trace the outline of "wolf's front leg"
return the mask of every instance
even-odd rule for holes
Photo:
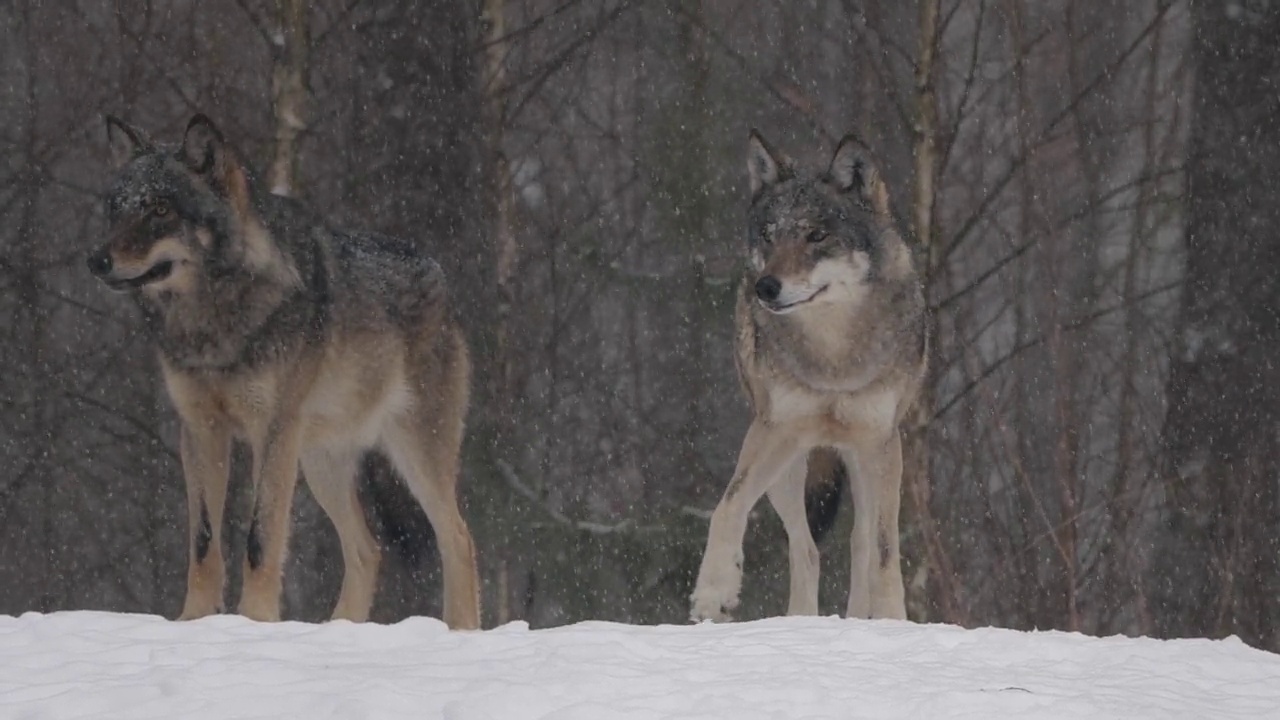
[[[807,459],[802,456],[793,462],[784,472],[783,477],[766,492],[783,524],[788,537],[790,586],[787,615],[818,615],[820,564],[819,552],[809,526],[805,504],[805,490],[808,467]]]
[[[243,587],[238,612],[252,619],[263,621],[278,621],[280,617],[280,599],[282,591],[282,575],[287,550],[291,504],[298,476],[300,444],[300,428],[298,422],[277,420],[267,438],[254,444],[255,492],[252,517],[246,543]]]
[[[183,472],[187,491],[189,554],[186,597],[179,620],[190,620],[222,612],[225,570],[221,538],[222,524],[229,469],[230,433],[223,423],[212,420],[183,423],[180,441]]]
[[[750,511],[763,494],[778,480],[784,470],[799,456],[801,449],[793,436],[758,419],[748,429],[732,480],[712,515],[708,538],[695,589],[691,597],[691,619],[696,622],[703,620],[726,621],[738,604],[742,572],[742,543]]]
[[[900,564],[898,526],[902,464],[900,436],[894,427],[884,432],[851,439],[849,444],[840,448],[847,466],[856,469],[851,484],[851,498],[854,505],[854,525],[851,541],[851,559],[850,588],[847,617],[905,619],[904,591]]]

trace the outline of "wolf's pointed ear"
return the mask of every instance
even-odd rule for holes
[[[151,148],[151,143],[145,133],[112,115],[104,115],[108,145],[110,149],[113,165],[118,168],[126,164],[138,155]]]
[[[225,196],[239,214],[246,217],[251,211],[251,198],[250,183],[247,171],[216,125],[204,114],[196,114],[188,123],[178,156],[191,170],[202,177],[215,191]]]
[[[828,176],[831,182],[842,191],[856,193],[863,202],[870,206],[876,215],[888,217],[890,213],[887,189],[874,162],[870,159],[867,148],[851,134],[842,138],[832,159],[828,172]]]
[[[181,157],[191,170],[199,174],[206,174],[213,170],[225,144],[224,136],[212,121],[203,114],[197,114],[190,119],[185,132],[180,153]]]
[[[789,161],[785,158],[780,158],[772,149],[756,129],[752,128],[749,135],[747,164],[749,174],[751,195],[754,199],[764,188],[791,178],[792,172]]]

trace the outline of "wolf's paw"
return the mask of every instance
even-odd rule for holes
[[[740,550],[734,553],[717,553],[714,548],[709,548],[700,568],[694,591],[691,596],[691,621],[698,622],[705,620],[723,622],[732,620],[731,613],[738,607],[742,576],[742,555]]]
[[[269,598],[246,594],[241,599],[237,609],[237,613],[252,620],[260,622],[279,622],[281,619],[278,600],[274,598]]]
[[[738,592],[733,588],[722,588],[699,585],[691,596],[691,607],[690,618],[692,622],[700,622],[706,620],[714,622],[729,622],[733,620],[731,612],[737,608],[739,603]]]
[[[220,605],[215,605],[209,604],[199,605],[191,604],[184,607],[182,613],[177,617],[177,621],[189,621],[223,613],[225,609]]]
[[[719,602],[711,602],[694,600],[690,614],[690,621],[696,623],[704,621],[718,622],[732,622],[733,618],[730,612],[736,605],[736,601],[733,607],[729,607]]]

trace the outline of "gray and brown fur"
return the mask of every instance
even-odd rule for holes
[[[736,311],[738,372],[754,413],[732,478],[712,517],[706,547],[692,599],[693,620],[725,620],[738,604],[742,573],[742,544],[750,509],[766,493],[788,533],[791,583],[788,614],[817,614],[819,555],[806,518],[805,493],[842,462],[850,471],[850,494],[855,512],[851,543],[851,584],[847,609],[848,617],[905,618],[898,531],[902,461],[899,424],[918,392],[925,368],[926,346],[923,294],[910,249],[894,225],[886,187],[862,146],[849,136],[841,141],[826,171],[806,173],[773,151],[754,130],[748,142],[748,166],[752,195],[748,217],[749,271],[740,288]]]
[[[299,470],[338,532],[346,569],[333,618],[366,621],[373,601],[381,552],[366,524],[357,493],[357,470],[364,451],[377,448],[388,456],[431,520],[443,560],[444,620],[453,628],[479,627],[478,581],[473,541],[458,505],[459,455],[468,403],[470,367],[466,342],[450,308],[443,273],[413,243],[389,237],[335,230],[297,201],[258,192],[247,169],[211,121],[199,115],[191,119],[181,143],[167,147],[154,145],[142,132],[110,117],[106,123],[118,170],[106,198],[109,240],[88,258],[90,269],[111,288],[129,293],[141,308],[149,333],[158,348],[163,378],[181,421],[181,455],[188,496],[189,568],[182,619],[222,612],[225,571],[221,535],[232,441],[242,439],[253,452],[254,498],[239,613],[258,620],[279,620],[282,574],[288,541],[291,503]]]

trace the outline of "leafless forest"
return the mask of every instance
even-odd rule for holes
[[[903,521],[909,614],[918,621],[1170,636],[1238,634],[1251,643],[1280,651],[1280,234],[1280,4],[1251,0],[432,0],[8,1],[0,10],[0,611],[88,609],[177,614],[184,589],[186,526],[175,422],[133,306],[91,280],[82,261],[104,232],[100,195],[110,171],[102,113],[115,113],[172,141],[195,111],[217,119],[269,187],[306,198],[337,222],[414,238],[444,264],[479,363],[465,455],[465,510],[479,545],[486,625],[523,618],[538,627],[586,619],[683,622],[710,511],[728,479],[748,419],[731,360],[732,296],[744,246],[745,140],[752,126],[799,160],[825,163],[838,137],[852,130],[874,148],[890,182],[896,215],[918,244],[932,315],[932,371],[910,427]],[[331,610],[342,570],[335,534],[305,489],[298,490],[284,613],[317,621]],[[749,532],[742,618],[785,609],[786,551],[781,525],[763,503]],[[438,559],[430,545],[416,560],[385,562],[376,620],[439,612]],[[850,511],[823,544],[823,612],[844,607]],[[235,475],[228,515],[229,558],[241,553],[248,503],[245,473]]]

